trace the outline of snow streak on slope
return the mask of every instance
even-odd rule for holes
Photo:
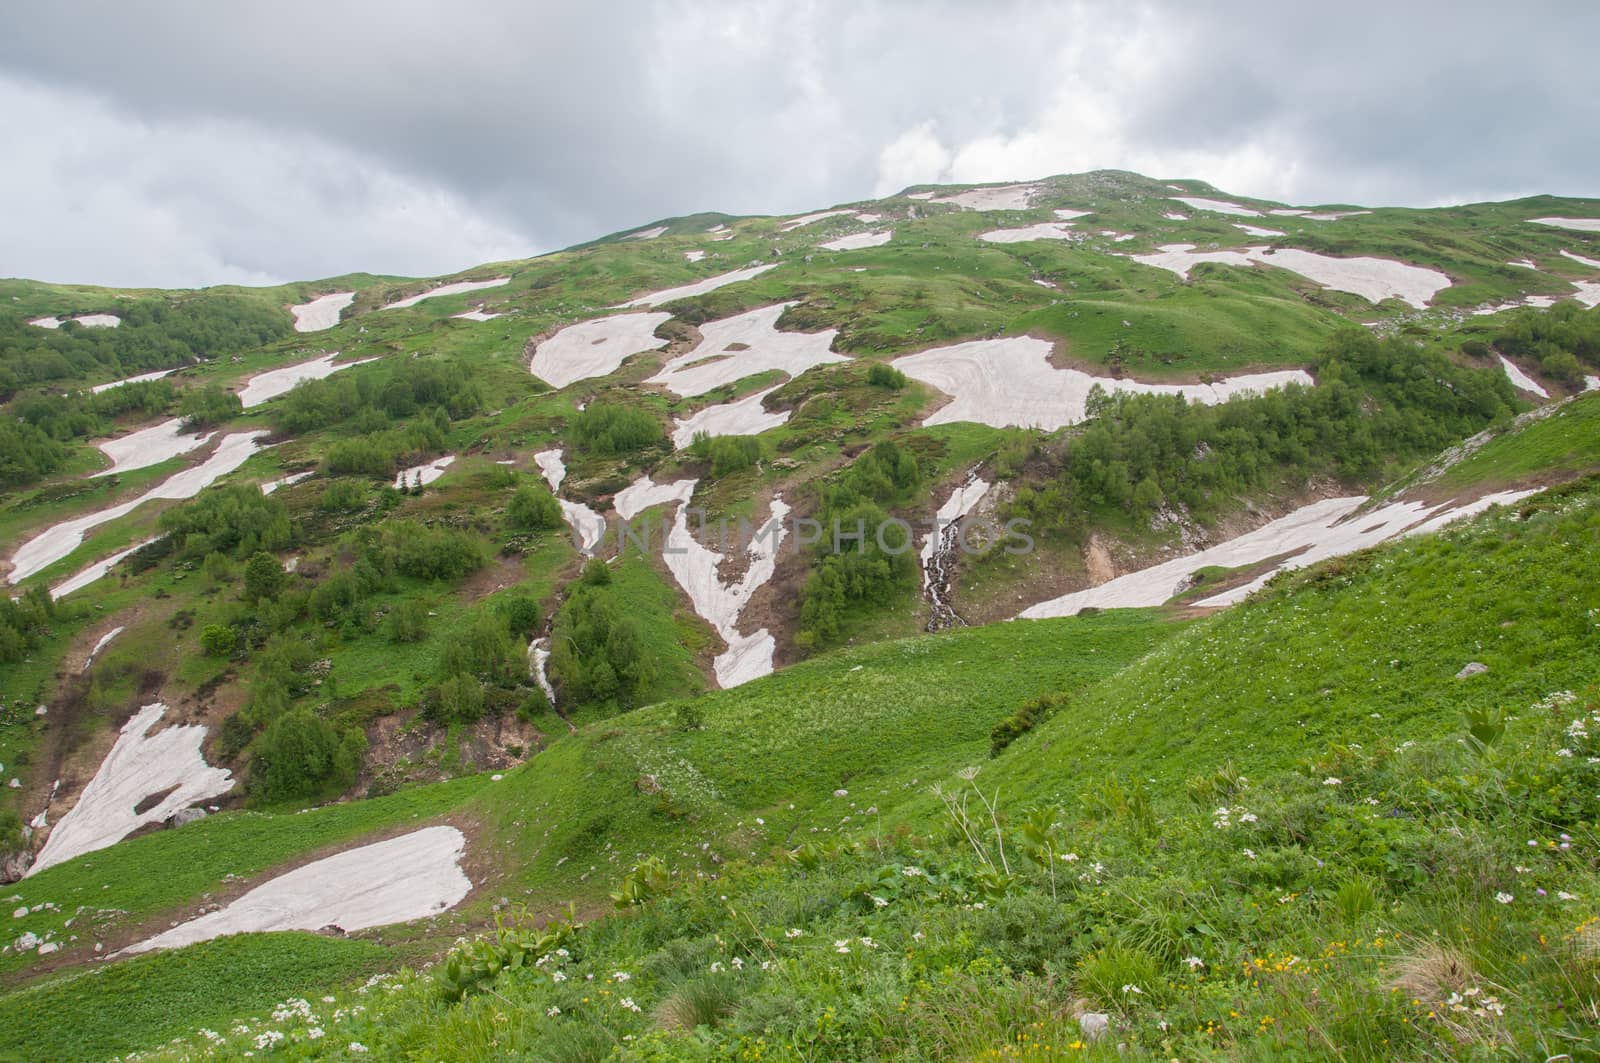
[[[224,907],[127,948],[125,954],[180,947],[230,934],[294,930],[318,930],[331,925],[348,932],[422,918],[450,909],[468,895],[473,885],[459,865],[467,844],[461,830],[451,826],[432,826],[396,838],[344,851],[273,878]]]
[[[927,418],[924,425],[972,421],[996,427],[1035,427],[1051,430],[1084,421],[1089,390],[1097,384],[1108,392],[1182,395],[1193,401],[1214,405],[1238,394],[1259,393],[1291,383],[1313,385],[1310,375],[1299,369],[1236,376],[1211,384],[1150,384],[1124,379],[1096,377],[1077,370],[1058,369],[1048,364],[1051,343],[1027,336],[965,343],[902,357],[892,362],[895,368],[952,396],[952,401]]]
[[[732,271],[685,285],[645,294],[620,305],[620,309],[644,306],[654,306],[711,292],[726,286],[748,280],[777,267],[777,263],[770,263]]]
[[[386,310],[413,307],[427,299],[461,294],[503,286],[509,283],[510,277],[504,277],[483,281],[466,281],[449,283],[412,296],[401,299],[384,305],[381,309]]]
[[[702,341],[692,350],[674,358],[646,382],[661,384],[681,397],[697,396],[750,375],[776,369],[794,378],[814,366],[849,360],[829,350],[838,330],[830,329],[815,333],[777,331],[776,322],[792,302],[765,307],[701,326]]]
[[[154,734],[149,733],[168,707],[154,702],[137,712],[123,727],[117,741],[73,808],[56,825],[29,871],[29,875],[91,851],[110,846],[147,823],[159,823],[177,811],[199,801],[228,792],[234,784],[229,771],[207,765],[200,749],[207,729],[202,726],[173,726]],[[148,797],[165,794],[154,806],[140,813],[135,809]]]
[[[295,319],[294,330],[303,333],[324,330],[335,326],[339,323],[342,312],[354,302],[355,292],[334,292],[319,297],[303,304],[291,306],[290,310]]]
[[[182,418],[175,418],[117,437],[99,442],[95,446],[113,461],[111,467],[96,473],[92,477],[100,477],[127,472],[155,465],[190,451],[202,445],[212,437],[213,433],[191,434],[182,431]]]
[[[659,312],[643,312],[602,317],[568,326],[537,346],[530,367],[532,373],[555,388],[562,388],[581,380],[611,374],[631,355],[667,346],[668,341],[654,335],[656,328],[671,318],[670,314]]]

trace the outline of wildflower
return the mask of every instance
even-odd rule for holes
[[[869,895],[875,906],[875,907],[882,908],[888,907],[890,902],[886,899],[877,895]]]
[[[1240,823],[1254,823],[1258,821],[1258,817],[1253,813],[1245,812],[1240,815]]]
[[[276,1044],[284,1039],[284,1034],[276,1030],[267,1030],[260,1034],[255,1039],[255,1044],[258,1049],[264,1050]]]
[[[836,952],[842,954],[848,954],[850,951],[848,938],[834,941],[834,947]]]
[[[308,1040],[316,1040],[320,1039],[325,1035],[325,1031],[321,1027],[313,1026],[308,1028],[307,1033]]]
[[[804,932],[799,928],[791,928],[785,931],[785,937],[789,939],[794,939],[802,936]]]
[[[558,969],[551,973],[551,977],[554,982],[563,982],[567,980],[567,976],[565,972]]]
[[[1076,862],[1080,859],[1079,855],[1074,852],[1069,852],[1061,855],[1060,859],[1065,862],[1071,863]]]
[[[1336,777],[1330,776],[1323,780],[1323,786],[1336,787],[1342,785],[1342,780]]]
[[[843,798],[848,796],[848,790],[840,788],[842,789],[836,789],[833,793],[834,798]]]
[[[914,941],[920,942],[924,940],[925,936],[923,932],[919,930],[913,933],[912,937]]]
[[[1496,893],[1494,898],[1499,904],[1506,905],[1514,902],[1514,894],[1502,891]]]
[[[1205,962],[1198,956],[1191,955],[1185,958],[1183,962],[1193,970],[1205,966]]]
[[[1556,751],[1556,756],[1564,758],[1570,758],[1574,756],[1574,754],[1572,750],[1565,748],[1561,748]]]
[[[860,944],[869,949],[875,949],[879,946],[869,937],[860,937],[859,940]]]
[[[618,971],[613,974],[612,978],[614,981],[619,983],[631,980],[631,976],[628,972],[622,971]]]
[[[1256,853],[1251,849],[1247,848],[1242,850],[1244,856],[1251,860],[1255,860],[1257,858]]]
[[[623,997],[620,1001],[621,1006],[626,1009],[637,1013],[643,1010],[629,997]]]
[[[744,963],[741,957],[735,956],[731,961],[731,966],[737,970],[742,970]]]
[[[714,961],[710,966],[710,973],[714,974],[722,972],[725,969],[723,964],[719,961]]]
[[[355,1054],[366,1054],[369,1050],[365,1045],[359,1042],[351,1042],[348,1046],[348,1052]]]
[[[557,1006],[553,1005],[546,1010],[547,1017],[553,1018],[558,1017],[561,1013],[561,1009]]]
[[[1123,994],[1143,995],[1143,991],[1138,985],[1131,984],[1125,984],[1121,987]]]
[[[555,950],[555,955],[562,958],[566,958],[570,956],[569,951],[564,947],[560,947]]]
[[[1577,895],[1571,893],[1566,891],[1558,891],[1558,899],[1564,901],[1574,901],[1579,899]]]

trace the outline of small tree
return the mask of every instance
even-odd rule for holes
[[[513,493],[506,507],[506,522],[513,530],[524,531],[543,530],[559,526],[563,520],[559,504],[550,492],[533,485],[523,485]]]
[[[237,646],[237,633],[232,627],[219,624],[213,624],[205,627],[201,633],[200,640],[203,648],[208,655],[215,657],[228,657]]]
[[[244,586],[246,598],[252,601],[274,598],[281,590],[285,581],[285,576],[282,566],[274,556],[263,551],[254,554],[246,564]]]

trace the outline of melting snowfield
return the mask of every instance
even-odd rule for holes
[[[1251,225],[1243,223],[1234,223],[1234,227],[1240,229],[1248,235],[1259,237],[1277,237],[1286,235],[1283,231]]]
[[[726,286],[748,280],[777,267],[778,263],[770,263],[732,271],[689,284],[646,294],[620,305],[619,308],[633,308],[643,306],[654,306],[711,292]]]
[[[1585,257],[1563,249],[1559,254],[1571,260],[1594,269],[1600,269],[1600,260]]]
[[[693,479],[686,479],[668,483],[657,484],[647,474],[614,496],[613,507],[623,520],[630,520],[651,507],[671,502],[687,504],[691,498],[698,481]]]
[[[1550,397],[1546,389],[1503,356],[1498,356],[1501,365],[1505,375],[1516,388],[1539,396],[1546,399]]]
[[[440,478],[451,464],[457,459],[454,454],[443,456],[432,461],[404,469],[396,475],[394,486],[397,490],[412,487],[429,485]]]
[[[108,314],[87,314],[69,318],[84,327],[119,327],[121,322],[120,316]],[[53,316],[30,320],[29,324],[48,329],[57,329],[64,323],[64,319]]]
[[[768,521],[755,532],[749,545],[749,564],[739,582],[724,584],[717,571],[725,555],[701,545],[689,532],[687,504],[680,505],[668,534],[662,555],[664,563],[689,598],[696,613],[709,622],[727,644],[727,649],[713,660],[718,686],[727,689],[771,673],[775,639],[764,627],[746,635],[738,632],[738,618],[756,591],[771,579],[776,567],[776,555],[786,533],[784,519],[790,509],[778,496],[773,496]]]
[[[59,599],[93,583],[108,573],[116,564],[156,540],[159,536],[146,539],[92,564],[50,589],[50,593],[53,599]]]
[[[323,379],[343,370],[375,360],[370,358],[334,365],[334,359],[338,357],[338,352],[331,352],[312,360],[264,372],[251,377],[239,394],[244,408],[249,409],[285,394],[303,381]]]
[[[932,193],[916,194],[910,198],[921,198],[933,203],[953,204],[967,210],[980,211],[1023,210],[1028,209],[1032,198],[1039,190],[1037,185],[1029,184],[1014,185],[974,189],[942,197],[934,198]]]
[[[335,326],[339,323],[342,312],[354,302],[355,292],[335,292],[321,296],[306,303],[289,307],[295,319],[294,327],[295,331],[304,333],[324,330]]]
[[[1176,196],[1171,198],[1194,209],[1207,211],[1235,216],[1252,217],[1261,217],[1263,212],[1237,204],[1203,197]]]
[[[477,322],[486,322],[497,318],[504,315],[497,313],[493,313],[485,312],[480,308],[453,315],[452,319],[460,319],[469,320]]]
[[[99,394],[108,390],[126,385],[152,381],[160,379],[176,371],[175,368],[154,371],[94,386],[90,389],[93,394]]]
[[[624,235],[621,239],[630,240],[652,240],[657,238],[666,233],[668,227],[664,225],[637,231]]]
[[[780,226],[780,232],[786,232],[831,217],[847,215],[854,213],[853,209],[833,209],[804,215],[789,219]]]
[[[781,303],[701,325],[702,340],[695,348],[670,360],[648,383],[661,384],[681,397],[697,396],[750,375],[776,369],[794,378],[814,366],[849,361],[829,349],[838,331],[831,329],[816,333],[778,331],[775,324],[791,303]]]
[[[1531,223],[1552,226],[1575,231],[1600,232],[1600,219],[1578,218],[1545,217],[1530,219]]]
[[[892,230],[883,230],[849,235],[818,245],[823,249],[835,251],[846,251],[881,246],[886,244],[892,239]]]
[[[103,649],[118,635],[125,630],[125,626],[119,624],[100,637],[86,658],[84,664],[80,670],[86,672]]]
[[[67,556],[80,546],[88,531],[128,513],[147,501],[160,499],[187,500],[222,476],[235,470],[260,448],[258,439],[268,434],[264,429],[225,435],[216,450],[201,464],[179,471],[157,486],[131,500],[51,527],[18,548],[12,558],[12,569],[7,578],[14,585]]]
[[[1294,272],[1328,288],[1358,295],[1375,304],[1392,296],[1423,310],[1437,292],[1450,286],[1450,277],[1439,271],[1386,259],[1367,257],[1339,258],[1291,248],[1250,247],[1240,251],[1194,252],[1194,244],[1165,244],[1155,253],[1129,256],[1136,262],[1170,271],[1187,280],[1189,270],[1199,263],[1212,262],[1241,267],[1253,264],[1272,266]]]
[[[591,557],[604,536],[607,525],[605,517],[585,505],[562,498],[559,494],[559,488],[565,477],[566,470],[560,448],[536,453],[533,459],[556,497],[565,519],[573,531],[580,553]]]
[[[1276,573],[1372,546],[1397,536],[1435,530],[1456,519],[1531,495],[1534,491],[1512,491],[1491,495],[1461,506],[1450,502],[1436,506],[1414,501],[1391,503],[1365,513],[1356,512],[1368,499],[1358,496],[1317,501],[1231,541],[1116,578],[1100,585],[1034,605],[1019,615],[1026,619],[1072,616],[1085,607],[1113,608],[1154,606],[1168,601],[1191,574],[1206,565],[1233,568],[1255,565],[1272,558],[1292,554],[1269,572],[1244,585],[1221,592],[1199,603],[1204,606],[1232,605],[1265,584]]]
[[[213,436],[213,432],[204,435],[183,433],[181,418],[175,418],[152,426],[95,444],[113,463],[111,467],[96,473],[91,478],[107,476],[148,467],[188,452],[202,445]]]
[[[459,865],[466,848],[466,837],[454,826],[434,826],[327,857],[268,880],[219,910],[200,917],[122,950],[128,954],[179,947],[231,934],[291,930],[316,930],[332,925],[348,932],[422,918],[450,909],[468,895],[473,885]]]
[[[1108,392],[1181,395],[1193,401],[1214,405],[1238,394],[1259,393],[1295,382],[1310,387],[1315,381],[1303,370],[1288,370],[1236,376],[1211,384],[1154,384],[1091,375],[1077,370],[1053,368],[1047,361],[1052,344],[1026,336],[964,343],[901,357],[893,362],[894,367],[952,397],[952,401],[925,419],[925,426],[968,421],[998,427],[1035,427],[1050,430],[1082,422],[1090,389],[1097,383]]]
[[[308,469],[275,480],[263,482],[260,486],[261,494],[266,495],[271,495],[279,489],[285,487],[292,486],[315,475],[316,469]]]
[[[980,234],[979,239],[992,243],[1007,244],[1049,239],[1066,240],[1081,240],[1086,237],[1067,222],[1043,222],[1023,227],[992,230]]]
[[[509,276],[485,281],[466,281],[449,283],[412,296],[389,303],[380,308],[384,310],[404,308],[410,308],[427,299],[461,294],[504,286],[510,282]]]
[[[234,783],[228,770],[207,765],[200,749],[207,730],[204,726],[175,725],[153,734],[148,733],[168,708],[158,701],[144,707],[124,725],[114,746],[71,810],[56,825],[29,871],[29,875],[84,854],[113,845],[143,825],[160,822],[191,804],[229,792]],[[141,813],[135,809],[148,798],[164,794],[160,801]]]
[[[767,412],[762,403],[780,384],[735,401],[706,407],[683,419],[676,419],[672,438],[675,449],[684,449],[692,443],[696,435],[703,432],[709,436],[756,435],[786,423],[789,418],[789,411]]]
[[[642,312],[593,319],[568,326],[537,346],[529,368],[533,374],[558,389],[580,380],[606,375],[617,370],[629,356],[667,346],[668,341],[655,336],[655,330],[672,316],[661,312]]]

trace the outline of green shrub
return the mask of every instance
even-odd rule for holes
[[[908,379],[904,373],[883,362],[873,362],[869,368],[867,374],[867,383],[872,386],[896,390],[904,388],[908,384]]]
[[[506,506],[506,519],[508,527],[517,531],[540,531],[561,526],[563,519],[559,503],[551,492],[541,487],[525,483],[513,493]]]
[[[644,410],[598,402],[588,406],[573,422],[573,432],[579,444],[589,451],[604,456],[625,456],[653,447],[665,447],[667,442],[664,427],[652,416]]]
[[[366,745],[365,735],[358,729],[352,729],[341,735],[331,724],[307,710],[300,709],[287,712],[272,722],[255,742],[250,763],[250,791],[253,798],[265,804],[319,795],[344,789],[353,784],[359,772]]]
[[[1030,700],[1015,712],[998,722],[991,730],[990,756],[995,757],[1016,739],[1047,719],[1068,702],[1068,696],[1063,693],[1044,695]]]
[[[228,657],[237,646],[237,632],[231,627],[220,624],[207,625],[202,631],[200,637],[201,645],[207,654],[214,657]]]

